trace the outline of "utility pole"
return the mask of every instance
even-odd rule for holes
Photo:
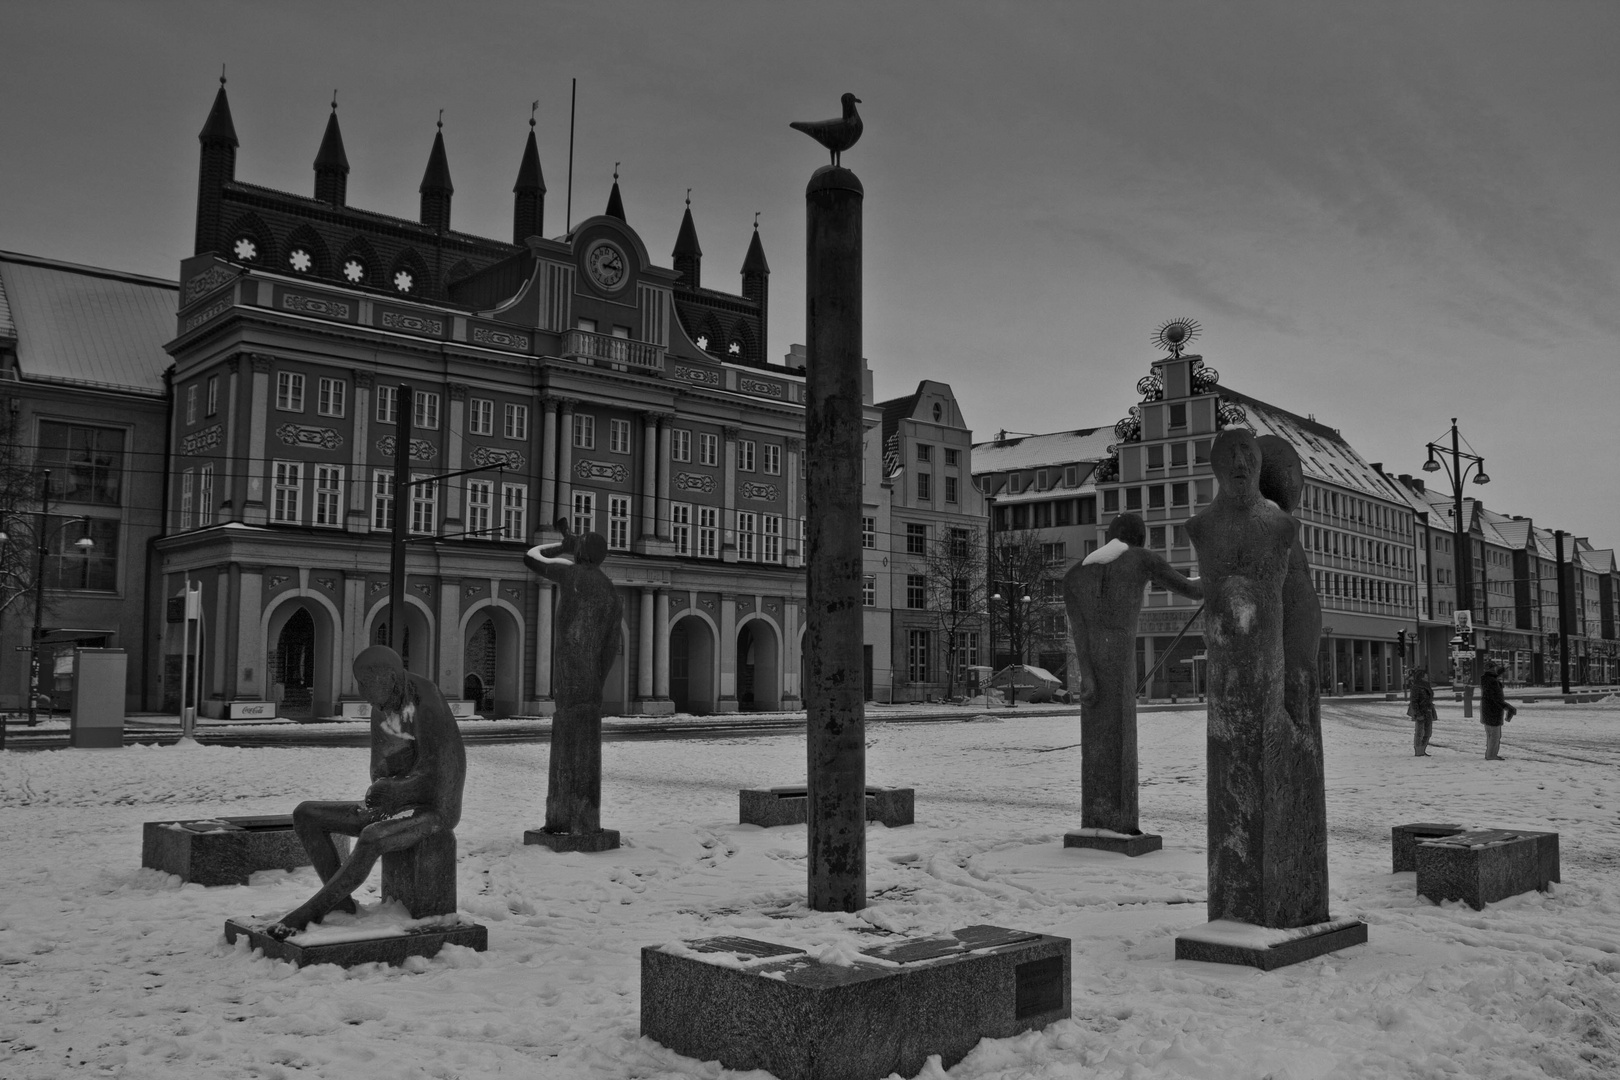
[[[390,569],[389,646],[404,659],[403,636],[405,631],[406,545],[412,489],[409,478],[409,461],[414,401],[411,385],[401,382],[397,387],[395,404],[396,438],[393,477],[393,526],[391,534]]]
[[[1569,669],[1569,638],[1571,630],[1571,621],[1568,605],[1568,590],[1566,586],[1566,563],[1564,555],[1564,540],[1565,534],[1563,530],[1555,530],[1555,548],[1557,583],[1559,639],[1560,656],[1559,661],[1561,690],[1565,694],[1570,694]]]
[[[47,531],[51,476],[51,470],[47,469],[42,472],[42,493],[35,531],[36,553],[33,624],[31,634],[31,661],[27,726],[34,727],[37,723],[37,699],[39,691],[41,662],[40,657],[40,646],[44,598],[44,560],[47,553]]]

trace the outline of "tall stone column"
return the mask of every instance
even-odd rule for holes
[[[793,598],[784,599],[782,620],[783,634],[783,710],[795,710],[802,705],[802,658],[798,632],[799,620],[799,605]]]
[[[644,700],[654,697],[654,667],[653,658],[654,636],[654,596],[652,587],[642,587],[640,595],[637,695]]]
[[[553,632],[554,608],[553,587],[548,581],[538,584],[538,599],[535,635],[535,694],[541,701],[543,711],[549,711],[544,703],[551,701],[553,697],[552,672]]]
[[[540,517],[536,524],[537,528],[551,528],[557,516],[556,504],[558,452],[557,410],[554,402],[548,399],[541,403],[542,430],[541,442],[540,499]]]
[[[461,606],[461,583],[459,579],[441,578],[438,617],[438,666],[436,682],[447,699],[458,700],[462,697],[463,687],[465,647],[460,630]]]
[[[785,551],[784,558],[787,565],[797,567],[805,564],[805,539],[798,530],[798,512],[799,462],[803,449],[801,441],[795,438],[788,438],[785,444],[784,478],[786,493],[786,523],[784,527],[787,534],[784,544]],[[790,557],[785,552],[793,552]]]
[[[572,512],[571,472],[572,468],[572,432],[575,401],[571,399],[560,399],[558,410],[558,441],[556,481],[556,505],[553,520],[543,523],[549,527],[557,517],[569,517]]]
[[[446,420],[444,472],[458,472],[463,466],[463,455],[466,429],[465,423],[468,388],[465,384],[453,383],[448,385],[449,407]],[[462,493],[466,477],[453,477],[444,481],[443,516],[446,526],[457,526],[444,531],[459,532],[463,517],[463,504]]]
[[[720,639],[718,643],[720,682],[716,711],[723,713],[737,711],[737,671],[738,667],[736,617],[736,598],[734,594],[722,594],[720,598]]]
[[[348,487],[348,505],[345,521],[346,531],[368,533],[371,525],[369,500],[370,480],[367,469],[369,432],[374,375],[368,371],[354,370],[353,416],[350,475]],[[342,677],[346,680],[352,680],[352,674],[346,671]],[[347,684],[344,693],[355,693]]]
[[[815,911],[853,911],[866,906],[866,859],[861,515],[863,418],[862,397],[862,187],[856,175],[838,165],[817,169],[807,188],[807,490],[809,537],[805,700],[807,715],[808,849],[808,904]]]
[[[723,451],[724,478],[723,483],[723,504],[721,528],[721,556],[723,561],[733,563],[738,562],[737,511],[737,441],[741,430],[730,425],[722,428],[724,444]]]
[[[653,625],[654,629],[654,679],[653,694],[659,701],[670,700],[669,616],[669,590],[657,589],[655,596]]]
[[[237,576],[236,615],[236,675],[230,682],[233,700],[267,700],[270,684],[269,672],[263,669],[267,659],[260,627],[263,601],[263,567],[242,565]]]
[[[226,402],[222,436],[223,458],[219,480],[222,494],[229,507],[229,513],[220,516],[217,506],[212,521],[240,521],[245,495],[245,484],[239,483],[234,468],[237,458],[237,435],[240,425],[238,410],[238,376],[241,364],[241,354],[235,354],[226,360]]]
[[[665,540],[671,540],[670,498],[672,451],[672,417],[665,417],[660,421],[659,440],[658,477],[656,492],[657,502],[654,513],[658,538]]]
[[[269,416],[271,406],[269,381],[272,362],[272,357],[252,353],[249,358],[252,370],[250,397],[248,406],[249,432],[246,466],[246,497],[241,520],[250,525],[262,525],[268,521],[264,489],[267,469],[265,454]]]
[[[643,459],[641,505],[641,527],[638,534],[645,539],[655,538],[658,514],[657,491],[657,475],[659,471],[658,454],[658,418],[655,413],[642,413],[643,429]]]

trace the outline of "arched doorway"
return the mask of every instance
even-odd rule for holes
[[[670,665],[670,693],[676,712],[705,713],[714,712],[716,699],[714,685],[715,638],[708,624],[697,616],[687,616],[676,621],[670,631],[669,661]]]
[[[424,611],[409,601],[405,604],[404,623],[399,644],[390,641],[389,605],[385,602],[376,607],[371,616],[370,643],[392,647],[400,656],[408,671],[431,679],[434,660],[433,630]]]
[[[475,619],[466,636],[463,669],[463,698],[473,702],[474,709],[485,715],[491,715],[494,709],[497,651],[496,631],[492,618]]]
[[[629,689],[625,658],[627,650],[627,632],[622,623],[618,633],[618,649],[604,681],[602,700],[602,715],[623,715],[628,711]]]
[[[282,625],[272,657],[271,681],[273,698],[279,702],[278,714],[289,719],[309,719],[314,716],[316,635],[314,621],[307,609],[301,606]]]
[[[781,708],[781,679],[778,640],[775,628],[761,617],[746,621],[739,630],[736,643],[737,697],[739,710],[774,710]]]

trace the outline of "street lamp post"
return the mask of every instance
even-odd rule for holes
[[[1005,581],[1013,595],[1005,597],[998,591],[993,593],[989,599],[993,602],[1001,599],[1005,605],[1009,642],[1015,658],[1013,666],[1021,666],[1024,661],[1024,621],[1027,617],[1027,607],[1021,608],[1019,617],[1016,623],[1012,616],[1012,604],[1028,605],[1033,599],[1028,593],[1028,583]],[[1008,708],[1016,708],[1016,689],[1010,672],[1008,690]],[[992,608],[991,621],[993,627],[994,617]],[[995,658],[992,651],[992,671]],[[997,582],[991,581],[993,587]]]
[[[1463,517],[1463,492],[1468,472],[1472,469],[1475,473],[1473,482],[1478,485],[1488,484],[1490,479],[1483,467],[1483,456],[1461,450],[1456,418],[1452,418],[1450,430],[1450,448],[1435,442],[1425,444],[1428,457],[1421,469],[1426,472],[1445,471],[1452,487],[1453,500],[1454,564],[1456,569],[1458,609],[1472,613],[1473,605],[1472,553]],[[1449,464],[1445,459],[1449,452]]]

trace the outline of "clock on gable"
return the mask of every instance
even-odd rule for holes
[[[619,290],[628,281],[627,260],[619,246],[607,241],[597,241],[588,250],[585,257],[585,270],[591,281],[600,289],[610,292]]]

